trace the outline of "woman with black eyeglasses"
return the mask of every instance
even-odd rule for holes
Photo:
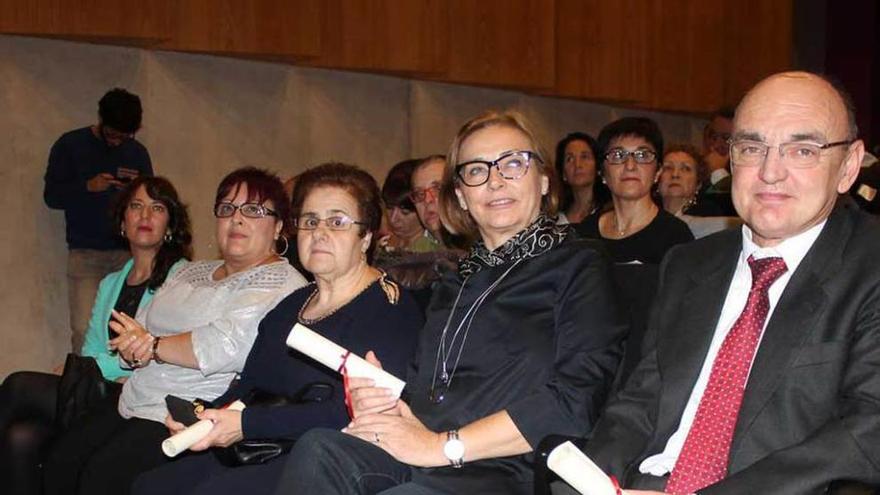
[[[377,183],[368,173],[350,165],[329,163],[305,171],[299,177],[293,200],[298,254],[303,266],[315,277],[315,282],[291,294],[262,320],[257,340],[241,374],[241,380],[214,403],[220,405],[240,399],[249,405],[243,412],[209,409],[201,415],[216,422],[208,438],[193,446],[191,450],[226,447],[241,440],[267,439],[291,443],[312,427],[342,429],[350,420],[345,403],[343,380],[339,374],[288,348],[285,341],[294,324],[301,323],[361,357],[372,351],[381,356],[386,370],[398,376],[405,376],[423,320],[421,312],[412,298],[367,261],[367,255],[380,224],[382,214]],[[228,467],[211,454],[188,457],[140,476],[133,490],[136,495],[157,494],[216,495],[226,493],[265,493],[271,490],[280,475],[285,460],[283,456],[258,465]],[[294,398],[271,406],[250,400],[255,394]],[[169,419],[169,428],[175,432],[184,426]]]
[[[654,184],[659,180],[658,158],[663,156],[663,139],[660,129],[653,120],[641,117],[626,117],[606,125],[600,132],[598,139],[599,148],[602,152],[601,159],[602,180],[610,189],[613,209],[592,215],[576,226],[578,233],[585,237],[599,239],[605,244],[615,262],[626,263],[659,264],[666,252],[674,245],[691,241],[695,238],[686,223],[667,212],[655,203],[651,195]]]
[[[588,241],[576,238],[568,225],[556,225],[557,189],[556,174],[521,115],[511,112],[487,112],[465,123],[453,142],[441,186],[440,209],[445,227],[456,233],[477,239],[456,273],[445,273],[434,292],[411,369],[406,378],[408,397],[395,401],[386,389],[374,387],[370,380],[350,379],[355,419],[343,431],[313,430],[298,440],[273,494],[532,494],[531,450],[548,434],[586,434],[600,411],[618,363],[623,329],[612,295],[607,263]]]
[[[167,412],[164,398],[170,394],[189,400],[199,398],[211,400],[223,393],[241,369],[256,337],[258,324],[264,315],[289,293],[305,284],[304,278],[279,255],[278,249],[284,250],[287,242],[283,236],[288,228],[289,208],[280,179],[264,170],[248,167],[231,172],[220,184],[215,200],[216,238],[222,259],[189,263],[170,276],[148,304],[132,315],[114,311],[109,325],[118,336],[109,341],[109,347],[117,353],[121,363],[134,371],[125,383],[117,406],[90,412],[55,443],[44,466],[44,490],[46,494],[127,494],[137,474],[167,462],[159,446],[168,435],[164,422]]]

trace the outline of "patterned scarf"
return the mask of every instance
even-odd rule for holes
[[[468,256],[459,262],[459,273],[462,277],[466,277],[483,269],[535,257],[545,253],[556,247],[566,238],[571,228],[567,225],[557,225],[555,218],[549,217],[542,213],[533,223],[500,246],[493,251],[489,251],[482,240],[475,242]]]

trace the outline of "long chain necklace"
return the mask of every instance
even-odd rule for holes
[[[430,393],[431,402],[438,404],[444,400],[446,391],[450,387],[458,367],[470,328],[477,311],[489,295],[523,259],[516,261],[509,267],[488,287],[478,296],[468,309],[447,343],[447,337],[452,320],[464,289],[470,277],[465,277],[459,290],[441,334],[433,372]],[[454,352],[454,347],[460,333],[462,338],[450,372],[449,361]],[[438,378],[440,387],[437,386]]]

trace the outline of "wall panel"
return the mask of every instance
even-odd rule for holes
[[[618,103],[642,108],[705,113],[723,104],[735,103],[743,91],[761,77],[790,66],[792,41],[792,0],[620,0],[612,2],[600,0],[255,0],[244,2],[233,0],[0,0],[0,32],[243,57],[320,67],[398,75],[422,79],[519,90],[530,93]]]

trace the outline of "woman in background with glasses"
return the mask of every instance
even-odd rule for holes
[[[289,208],[280,179],[264,170],[248,167],[231,172],[219,185],[215,200],[216,238],[222,260],[190,262],[167,279],[148,305],[138,310],[137,317],[114,311],[109,325],[118,336],[108,343],[133,372],[124,385],[118,406],[90,413],[55,443],[44,466],[44,489],[46,494],[126,494],[138,473],[168,462],[159,445],[168,435],[164,422],[166,414],[165,396],[170,394],[189,400],[200,398],[210,400],[222,394],[243,366],[257,333],[257,325],[264,315],[289,293],[305,284],[304,278],[279,255],[278,249],[284,250],[287,242],[283,236],[288,228]]]
[[[453,142],[441,186],[440,209],[444,225],[452,232],[478,239],[460,265],[460,272],[445,274],[434,292],[407,384],[408,399],[394,400],[386,389],[373,387],[369,380],[350,379],[356,419],[343,432],[327,429],[314,429],[297,441],[274,494],[437,494],[441,493],[528,494],[533,492],[531,460],[529,454],[542,438],[550,433],[587,434],[597,416],[618,365],[622,328],[613,298],[606,261],[566,225],[556,225],[557,184],[553,163],[548,164],[529,125],[515,112],[487,112],[465,123]]]
[[[384,367],[395,376],[404,377],[423,321],[421,311],[409,295],[367,262],[367,255],[382,219],[378,185],[367,172],[346,164],[328,163],[305,171],[299,177],[293,200],[299,258],[304,266],[315,278],[315,282],[289,295],[261,321],[259,335],[238,382],[214,404],[222,405],[241,398],[248,405],[243,412],[209,409],[200,416],[215,421],[215,426],[210,435],[191,449],[196,450],[228,446],[242,439],[281,439],[293,441],[312,427],[342,429],[350,420],[344,400],[345,392],[340,374],[288,348],[285,342],[292,327],[299,322],[361,357],[372,351],[382,356]],[[261,465],[226,467],[211,454],[188,457],[145,474],[135,483],[134,494],[178,494],[268,493],[275,484],[284,464],[285,455]],[[256,393],[285,397],[301,396],[306,399],[269,407],[250,403],[248,398]],[[169,419],[169,429],[178,430],[184,426]]]
[[[630,263],[659,264],[665,254],[672,246],[693,240],[693,235],[685,223],[658,206],[652,199],[651,191],[658,178],[658,157],[663,157],[663,137],[656,123],[651,119],[639,117],[626,117],[606,125],[600,132],[598,139],[599,147],[602,151],[602,179],[607,185],[611,193],[613,209],[600,214],[591,216],[575,228],[584,237],[602,239],[614,261],[620,263]]]

